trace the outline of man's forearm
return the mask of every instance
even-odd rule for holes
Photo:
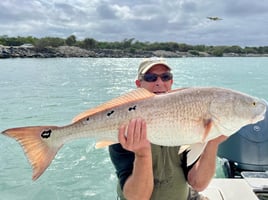
[[[132,175],[128,178],[124,186],[123,191],[125,197],[129,200],[146,200],[150,199],[153,189],[153,177],[152,164],[152,160],[151,156],[146,157],[142,157],[136,156],[135,159],[133,171]]]
[[[189,170],[188,177],[188,182],[195,190],[200,191],[204,190],[206,188],[210,181],[213,177],[215,173],[217,152],[219,144],[227,138],[225,136],[221,136],[211,141],[209,141],[206,147],[200,157],[200,158],[190,171]]]

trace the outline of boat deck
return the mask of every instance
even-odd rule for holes
[[[201,193],[209,199],[212,200],[233,200],[237,199],[250,200],[259,200],[255,193],[254,194],[253,190],[246,181],[247,180],[241,179],[234,179],[218,178],[214,178],[211,182],[207,188],[207,189],[202,192]]]

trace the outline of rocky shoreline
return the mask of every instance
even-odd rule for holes
[[[87,57],[100,58],[104,57],[117,58],[122,58],[126,57],[131,58],[131,57],[135,58],[152,57],[154,56],[171,58],[186,57],[214,57],[206,52],[198,52],[198,55],[194,55],[188,52],[175,52],[160,50],[155,51],[125,50],[113,50],[109,49],[93,50],[88,50],[73,46],[62,46],[54,48],[50,47],[41,49],[38,49],[34,47],[26,47],[18,46],[20,47],[10,46],[4,46],[0,45],[0,59],[3,58],[47,58],[62,57],[66,58],[71,57]],[[243,54],[230,53],[222,55],[225,57],[268,57],[268,54]]]

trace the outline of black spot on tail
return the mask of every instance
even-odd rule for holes
[[[49,138],[52,132],[52,130],[50,129],[48,130],[46,130],[41,133],[41,137],[45,139]]]

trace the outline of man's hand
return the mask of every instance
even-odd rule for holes
[[[119,128],[119,132],[118,139],[124,149],[134,152],[136,156],[144,157],[149,155],[147,154],[151,154],[151,146],[148,140],[147,139],[146,124],[145,120],[144,120],[140,118],[136,118],[138,119],[133,119],[128,123],[130,124],[123,125]]]

